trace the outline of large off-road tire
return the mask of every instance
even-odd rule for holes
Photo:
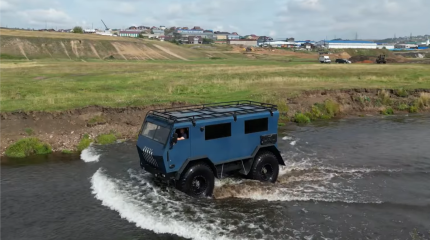
[[[212,170],[207,164],[203,163],[197,163],[187,168],[183,173],[177,184],[177,188],[181,191],[193,197],[212,197],[215,181],[214,174]]]
[[[279,172],[279,164],[277,158],[272,152],[268,151],[264,151],[257,154],[257,155],[254,160],[252,167],[248,175],[249,178],[263,182],[272,182],[272,183],[276,182]]]

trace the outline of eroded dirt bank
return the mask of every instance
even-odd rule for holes
[[[169,105],[144,107],[110,108],[95,106],[59,112],[25,112],[1,113],[1,151],[3,156],[7,147],[22,138],[30,136],[36,137],[52,146],[53,151],[74,150],[85,133],[94,138],[100,134],[115,132],[122,139],[136,139],[139,130],[146,113],[151,109],[163,107],[180,106],[184,103],[173,103]],[[316,103],[321,103],[329,99],[339,104],[340,116],[371,114],[378,114],[389,105],[393,108],[395,113],[408,112],[408,110],[398,110],[400,105],[410,105],[419,100],[423,94],[430,95],[430,89],[417,89],[409,92],[401,97],[397,90],[387,90],[383,91],[375,89],[352,89],[350,90],[310,91],[304,92],[300,96],[285,100],[289,110],[284,114],[290,119],[298,112],[307,112]],[[430,111],[428,105],[419,111]],[[384,97],[389,97],[388,103]]]

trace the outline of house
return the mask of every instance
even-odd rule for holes
[[[127,29],[131,30],[135,30],[138,29],[136,26],[132,26]]]
[[[140,36],[138,35],[142,33],[142,31],[140,30],[122,30],[124,31],[119,31],[119,36],[122,37],[134,37],[136,38]]]
[[[232,35],[228,32],[224,32],[216,31],[214,33],[214,39],[219,41],[220,40],[227,40],[228,36],[228,35]]]
[[[257,40],[260,38],[254,34],[250,34],[252,35],[247,35],[243,38],[246,39]]]
[[[159,35],[164,35],[164,30],[160,29],[156,28],[158,29],[151,29],[152,34]]]
[[[232,40],[230,39],[234,39],[239,40],[240,38],[240,36],[236,34],[228,34],[227,37],[227,39]]]
[[[192,37],[196,37],[200,36],[203,39],[207,38],[208,39],[213,39],[213,35],[214,36],[212,32],[206,32],[203,30],[176,29],[173,33],[175,39],[182,42],[187,43],[190,41],[190,36]],[[193,39],[192,42],[194,41]]]
[[[201,36],[189,36],[188,39],[187,43],[190,44],[202,44],[202,40],[203,41]]]

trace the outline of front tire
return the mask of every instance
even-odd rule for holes
[[[179,190],[193,197],[198,197],[196,198],[205,197],[212,197],[215,181],[213,172],[209,166],[203,163],[198,163],[193,165],[186,170],[182,175],[177,186]]]
[[[253,164],[248,176],[252,179],[257,180],[263,182],[270,182],[274,183],[277,179],[279,174],[279,164],[277,158],[272,152],[268,151],[263,151],[256,156]]]

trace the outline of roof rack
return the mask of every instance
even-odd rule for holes
[[[236,121],[238,115],[269,111],[273,116],[273,111],[277,111],[277,105],[245,100],[238,101],[234,101],[214,103],[176,107],[161,109],[157,109],[149,111],[146,115],[151,115],[156,117],[176,123],[177,122],[182,122],[191,121],[195,125],[196,120],[203,120],[222,117],[233,116],[234,120]]]

